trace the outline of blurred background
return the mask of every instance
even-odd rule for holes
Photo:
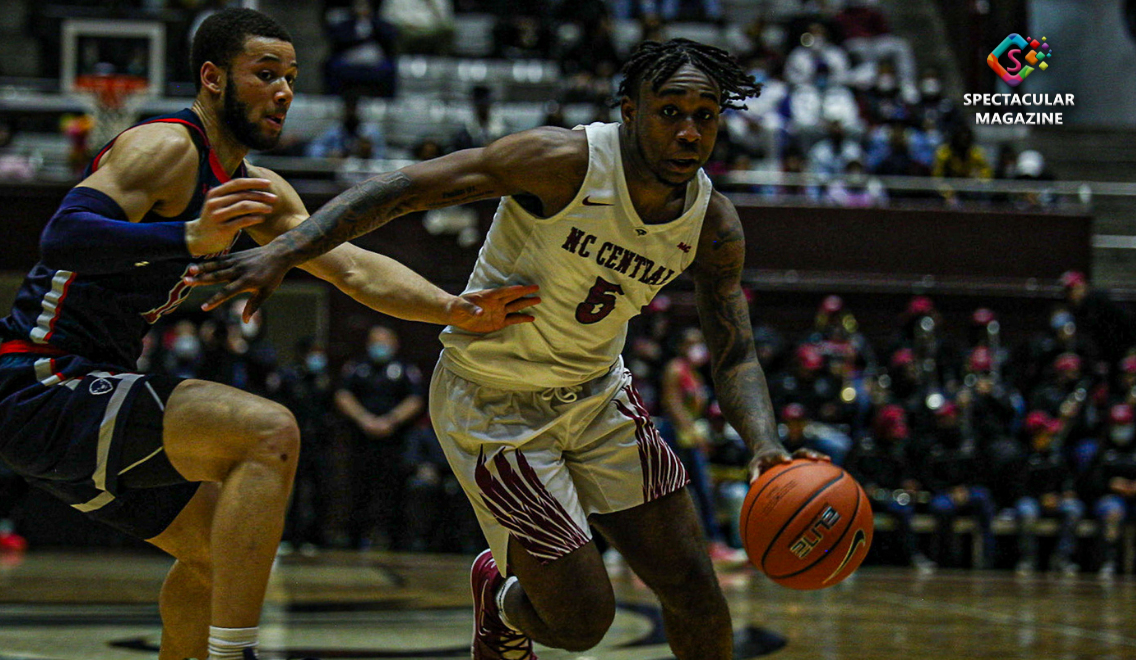
[[[291,30],[300,63],[297,92],[279,148],[249,158],[286,176],[312,211],[365,177],[536,126],[618,120],[610,104],[623,60],[639,40],[685,37],[725,47],[765,86],[762,95],[725,114],[708,174],[737,204],[747,233],[746,286],[757,343],[786,445],[818,447],[849,468],[872,493],[883,534],[871,561],[919,566],[954,565],[1114,573],[1132,567],[1132,535],[1123,524],[1136,493],[1132,408],[1136,401],[1136,278],[1136,165],[1127,146],[1136,135],[1136,79],[1124,74],[1136,47],[1131,30],[1136,11],[1124,0],[527,0],[256,1],[188,0],[7,0],[0,16],[0,205],[7,209],[0,261],[0,302],[7,304],[37,256],[39,232],[94,151],[133,121],[192,103],[188,48],[195,26],[217,8],[238,4],[265,11]],[[305,453],[283,553],[345,547],[473,553],[484,543],[425,419],[425,384],[439,351],[438,328],[382,317],[315,279],[294,272],[251,325],[239,322],[239,304],[211,315],[198,312],[201,291],[153,328],[139,369],[219,380],[282,401],[296,412],[304,431]],[[736,551],[735,509],[744,493],[745,450],[714,404],[689,278],[678,278],[634,323],[624,356],[661,430],[691,468],[708,542],[719,557]],[[496,205],[487,202],[404,217],[356,242],[399,259],[449,291],[462,290]],[[130,544],[0,474],[0,547]],[[1014,90],[987,67],[986,54],[1012,32],[1047,39],[1055,58]],[[964,107],[963,94],[993,92],[1073,94],[1072,107]],[[1062,112],[1062,126],[976,125],[974,111]]]

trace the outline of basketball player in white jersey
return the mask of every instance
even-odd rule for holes
[[[474,506],[491,548],[474,562],[472,578],[476,612],[473,659],[533,659],[532,640],[576,652],[600,642],[615,616],[614,593],[588,527],[597,527],[660,599],[669,642],[678,660],[724,660],[732,657],[731,620],[707,554],[680,462],[659,438],[620,360],[628,323],[671,279],[691,268],[702,327],[712,354],[712,373],[723,412],[753,450],[752,474],[791,458],[778,440],[765,380],[756,358],[747,305],[739,282],[745,256],[741,223],[733,204],[714,190],[701,168],[713,150],[722,109],[759,92],[759,86],[722,50],[686,40],[643,43],[629,59],[620,93],[622,122],[567,130],[545,127],[508,136],[484,148],[462,151],[371,179],[340,195],[302,224],[263,247],[201,265],[188,279],[192,284],[231,282],[206,305],[214,306],[242,290],[253,292],[246,314],[270,295],[288,269],[406,213],[494,197],[503,197],[467,288],[468,292],[521,284],[540,286],[540,305],[526,309],[535,319],[481,336],[448,326],[431,388],[430,414],[448,458]],[[804,450],[800,455],[823,461],[822,455]]]

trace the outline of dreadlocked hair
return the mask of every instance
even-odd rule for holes
[[[728,52],[722,49],[683,38],[674,38],[662,43],[648,40],[639,44],[621,70],[623,77],[617,93],[617,98],[625,96],[634,98],[642,82],[649,81],[655,93],[682,65],[689,64],[703,72],[715,82],[721,91],[720,108],[746,109],[743,100],[760,95],[762,85],[745,72]]]

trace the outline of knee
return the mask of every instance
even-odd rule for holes
[[[598,645],[606,634],[614,619],[615,608],[613,602],[608,606],[592,606],[581,612],[581,616],[575,617],[568,623],[559,627],[559,631],[562,636],[562,642],[560,646],[565,650],[572,652],[581,652],[586,651]]]
[[[294,467],[297,463],[300,447],[300,434],[296,420],[288,409],[278,404],[265,402],[253,414],[249,428],[250,439],[251,443],[248,458],[262,463],[284,467]]]

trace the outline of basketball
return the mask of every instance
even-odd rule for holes
[[[794,589],[813,590],[833,586],[852,574],[865,558],[873,537],[873,515],[866,493],[847,472],[831,463],[798,459],[765,471],[751,486],[742,508],[740,528],[745,549],[751,562],[777,584]]]

